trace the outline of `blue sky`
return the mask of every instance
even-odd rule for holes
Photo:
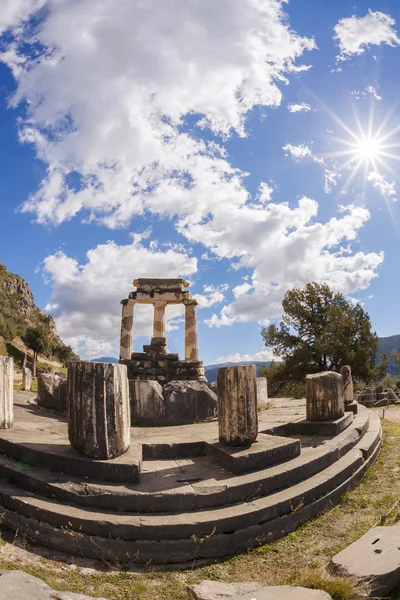
[[[60,335],[84,357],[118,354],[120,299],[129,295],[134,277],[184,276],[198,299],[200,356],[207,364],[229,360],[267,360],[272,354],[261,342],[260,326],[279,319],[283,293],[311,281],[323,281],[364,305],[379,336],[400,333],[396,296],[400,293],[399,265],[399,110],[400,7],[396,1],[326,2],[311,0],[283,3],[278,0],[151,0],[144,3],[127,0],[7,0],[0,21],[0,261],[28,280],[39,306],[54,315]],[[169,350],[183,352],[183,322],[179,307],[168,311]],[[141,306],[135,316],[135,349],[139,349],[151,334],[152,310]]]

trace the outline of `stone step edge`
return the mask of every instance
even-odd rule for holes
[[[153,539],[159,537],[165,539],[185,538],[194,535],[200,538],[211,535],[262,523],[297,509],[300,505],[309,503],[316,496],[323,496],[347,478],[363,464],[361,449],[353,449],[338,461],[323,471],[305,481],[290,488],[264,498],[257,499],[250,503],[217,509],[213,511],[201,511],[177,515],[169,514],[141,516],[136,515],[94,512],[68,505],[61,505],[29,494],[23,497],[14,486],[0,482],[0,502],[8,508],[22,513],[26,516],[42,521],[48,522],[56,527],[65,528],[91,535],[101,535],[105,537],[121,538],[128,540]],[[374,436],[379,439],[379,433]]]
[[[80,494],[72,489],[66,489],[61,482],[50,483],[40,478],[43,472],[40,468],[33,467],[26,471],[22,470],[20,463],[11,463],[16,459],[0,456],[0,476],[21,488],[46,497],[86,507],[137,512],[173,512],[177,510],[190,511],[229,505],[259,497],[268,496],[273,493],[286,489],[294,483],[298,483],[312,477],[333,464],[359,442],[366,432],[371,414],[365,408],[364,415],[360,414],[349,429],[323,445],[323,452],[307,462],[301,456],[284,463],[284,470],[280,469],[279,465],[226,480],[232,483],[227,485],[220,481],[213,487],[204,486],[201,491],[189,485],[191,492],[175,493],[152,492],[146,493],[134,490],[118,494],[102,490],[98,493],[95,483],[71,477],[66,478],[65,485],[75,484],[90,494]],[[358,432],[358,436],[353,433]]]
[[[179,540],[147,541],[130,542],[80,534],[57,528],[50,525],[18,514],[0,505],[0,511],[3,515],[3,525],[38,544],[71,555],[75,554],[108,562],[112,564],[129,564],[133,562],[139,564],[170,565],[169,568],[183,568],[196,566],[196,561],[202,564],[221,557],[239,553],[279,538],[295,530],[303,523],[338,504],[344,493],[359,483],[367,470],[375,461],[381,448],[381,441],[374,450],[355,473],[340,485],[324,496],[292,513],[260,525],[237,530],[229,534],[212,535],[200,540],[195,538]]]

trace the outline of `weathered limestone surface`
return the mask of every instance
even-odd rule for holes
[[[9,571],[0,571],[0,600],[94,600],[94,598],[78,593],[56,591],[49,587],[44,581],[22,571],[15,570]],[[98,598],[98,600],[105,600],[105,598]]]
[[[225,583],[216,581],[206,580],[192,586],[187,587],[189,598],[193,600],[331,600],[331,596],[326,592],[318,590],[313,590],[299,587],[285,586],[264,586],[258,583]]]
[[[25,391],[31,391],[32,385],[32,372],[29,368],[25,367],[23,368],[22,369],[22,390]]]
[[[352,380],[351,367],[348,365],[343,365],[340,372],[343,380],[343,387],[344,401],[345,405],[353,402],[354,398],[353,382]]]
[[[210,389],[217,395],[218,394],[218,390],[217,383],[216,381],[207,384]]]
[[[166,416],[167,422],[172,423],[192,423],[198,421],[203,421],[215,417],[217,412],[217,397],[204,382],[198,381],[172,381],[164,386],[164,393]]]
[[[242,446],[249,445],[256,440],[258,432],[256,369],[255,365],[247,365],[243,366],[221,367],[218,372],[218,408],[219,440],[221,444],[229,446]]]
[[[399,541],[400,529],[399,525],[384,527],[374,527],[355,542],[333,557],[329,565],[330,569],[337,573],[355,578],[366,590],[371,597],[385,597],[400,583],[400,562]]]
[[[0,356],[0,429],[10,429],[13,425],[13,358],[6,356]]]
[[[122,306],[121,331],[120,344],[120,360],[129,360],[131,356],[133,349],[133,314],[134,308],[133,304],[130,304],[126,299],[121,302]]]
[[[185,302],[185,360],[190,361],[198,361],[198,345],[197,322],[196,310],[197,304],[197,300],[189,300]]]
[[[38,383],[37,400],[37,404],[42,407],[51,409],[62,413],[66,413],[67,399],[67,375],[63,373],[52,374],[50,373],[39,373],[37,379]]]
[[[256,381],[257,387],[257,406],[262,408],[268,404],[268,395],[267,378],[265,377],[257,377]]]
[[[69,364],[68,374],[67,403],[68,434],[71,445],[84,455],[99,459],[109,459],[119,456],[128,450],[130,443],[130,408],[126,365],[80,361]]]
[[[142,423],[148,423],[161,424],[166,422],[166,409],[162,386],[157,381],[151,380],[143,381],[129,380],[129,388],[131,412],[131,424]]]
[[[330,371],[320,373],[307,375],[306,378],[306,416],[308,421],[321,421],[336,420],[344,416],[344,404],[342,376],[340,374]]]

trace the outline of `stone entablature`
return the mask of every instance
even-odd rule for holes
[[[188,282],[183,279],[170,279],[140,278],[133,281],[137,291],[131,292],[128,298],[121,301],[122,309],[120,355],[120,362],[127,365],[129,379],[144,380],[156,380],[163,385],[174,380],[205,380],[203,364],[198,358],[198,342],[196,308],[198,303],[185,288],[189,286]],[[165,335],[165,308],[171,304],[183,304],[185,308],[185,360],[180,360],[178,354],[167,354],[167,343]],[[134,304],[152,304],[154,308],[153,335],[151,344],[143,346],[143,352],[133,352],[134,312]]]

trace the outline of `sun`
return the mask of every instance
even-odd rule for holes
[[[354,151],[355,157],[362,161],[369,162],[374,162],[380,158],[384,150],[382,146],[381,142],[377,137],[369,136],[360,136],[354,144]]]

